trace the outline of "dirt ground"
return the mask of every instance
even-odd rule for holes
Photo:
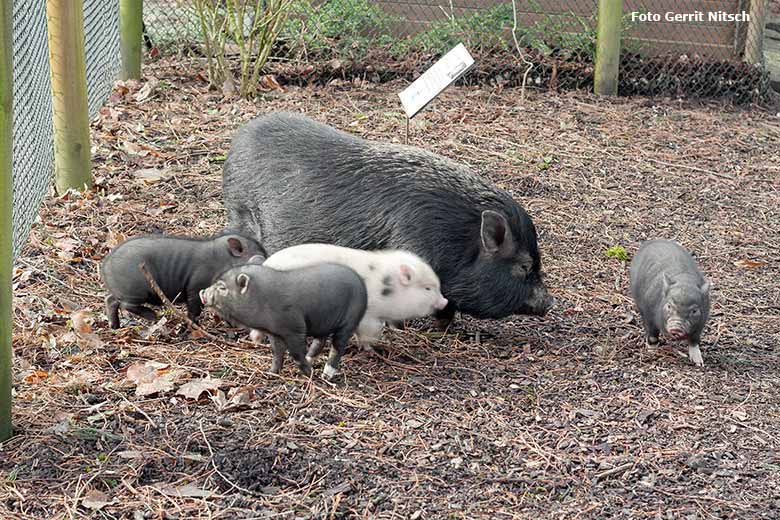
[[[376,354],[349,351],[343,361],[344,378],[335,384],[301,378],[289,360],[281,376],[268,375],[270,348],[253,346],[236,330],[207,316],[203,327],[224,341],[193,333],[169,310],[156,326],[123,316],[123,329],[109,331],[102,311],[103,291],[96,266],[121,238],[156,231],[207,235],[224,225],[220,175],[231,137],[240,124],[262,111],[297,110],[366,138],[402,142],[406,128],[396,93],[405,85],[336,82],[324,87],[293,87],[265,92],[255,104],[228,98],[208,89],[196,66],[147,66],[145,82],[117,89],[92,130],[96,189],[83,196],[47,197],[27,247],[15,267],[15,437],[0,446],[0,518],[290,518],[628,518],[637,519],[780,518],[780,115],[762,110],[733,110],[718,104],[641,98],[601,100],[584,93],[527,92],[473,87],[450,89],[411,125],[410,142],[464,162],[511,193],[529,211],[539,231],[546,283],[559,302],[546,318],[518,316],[499,321],[477,321],[462,316],[445,335],[423,320],[404,331],[389,331]],[[619,244],[633,255],[642,239],[672,237],[692,249],[713,285],[712,317],[703,337],[704,368],[697,369],[671,343],[647,351],[628,291],[626,263],[604,253]]]

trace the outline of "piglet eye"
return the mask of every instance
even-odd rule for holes
[[[694,315],[698,315],[700,312],[701,311],[697,308],[695,308],[691,310],[691,314]]]
[[[426,287],[425,286],[425,290],[430,292],[432,290],[430,286]]]

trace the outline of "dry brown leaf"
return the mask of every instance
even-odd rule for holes
[[[745,259],[742,259],[735,262],[734,263],[735,266],[747,269],[754,269],[765,266],[768,262]]]
[[[255,394],[255,386],[244,386],[230,389],[227,395],[228,401],[219,411],[228,411],[248,406],[251,401],[254,400]]]
[[[217,390],[220,386],[224,386],[225,384],[222,380],[218,379],[203,378],[201,379],[193,380],[181,386],[177,392],[177,395],[180,395],[190,399],[197,400],[205,392],[209,393],[213,390]]]
[[[138,155],[142,156],[148,154],[148,151],[144,150],[141,146],[136,143],[129,141],[125,141],[122,145],[123,150],[130,155]]]
[[[190,334],[190,339],[200,339],[206,337],[205,333],[201,330],[200,329],[196,329],[191,331]]]
[[[72,238],[62,238],[54,242],[54,246],[61,251],[66,252],[71,252],[78,248],[79,245],[81,245],[80,242]]]
[[[138,396],[146,396],[158,393],[163,393],[173,390],[176,381],[181,374],[180,371],[172,370],[168,370],[169,365],[153,361],[147,361],[132,364],[127,370],[126,378],[137,385],[135,394]]]
[[[284,90],[278,82],[274,75],[265,75],[260,78],[260,84],[265,88],[272,90],[277,90],[283,92]]]
[[[169,364],[149,360],[149,361],[135,363],[127,368],[126,375],[127,379],[135,383],[143,382],[147,382],[154,378],[156,373],[160,370],[160,372],[169,368]]]
[[[73,326],[74,331],[79,334],[92,332],[92,328],[89,322],[91,319],[91,314],[89,310],[85,309],[81,309],[71,314],[71,319]]]
[[[161,374],[152,381],[147,383],[140,383],[136,388],[135,396],[143,397],[159,393],[164,393],[172,391],[175,386],[175,380],[180,374],[176,371]]]
[[[47,371],[41,370],[34,370],[28,374],[24,378],[25,382],[32,384],[36,384],[48,378],[49,374]]]
[[[134,174],[135,179],[143,181],[146,184],[155,184],[162,181],[167,179],[166,178],[161,170],[154,168],[147,168],[145,169],[137,170]]]
[[[225,392],[221,391],[222,390],[218,390],[215,394],[210,396],[212,400],[217,406],[217,410],[223,411],[226,407],[228,403],[226,397]]]
[[[114,500],[109,498],[106,494],[96,490],[92,490],[85,495],[82,499],[82,506],[95,511],[99,510],[108,505],[112,504]]]
[[[108,248],[113,248],[117,245],[122,242],[126,239],[125,235],[121,233],[117,233],[110,231],[106,240],[106,244]]]
[[[159,82],[156,78],[150,78],[138,92],[135,96],[136,102],[142,102],[148,99],[152,94],[154,90]]]

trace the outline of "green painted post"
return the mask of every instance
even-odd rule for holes
[[[12,371],[12,292],[11,279],[13,255],[12,185],[13,181],[12,168],[12,150],[13,100],[12,83],[13,79],[12,52],[12,0],[0,0],[0,442],[10,438],[12,431],[11,409]]]
[[[131,79],[140,79],[141,75],[142,51],[142,24],[143,0],[120,0],[120,23],[122,66],[121,78],[124,80]]]
[[[92,186],[89,128],[86,77],[83,2],[76,0],[47,0],[47,23],[48,27],[54,133],[55,169],[55,184],[57,192],[61,194],[72,188],[81,190]]]
[[[601,95],[617,95],[618,83],[622,22],[623,0],[599,0],[598,11],[597,46],[594,80],[594,93]]]

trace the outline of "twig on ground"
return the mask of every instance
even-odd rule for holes
[[[185,314],[176,308],[166,296],[149,272],[146,267],[145,262],[141,262],[138,266],[144,276],[152,289],[158,296],[165,307],[181,320],[185,322],[192,330],[196,330],[201,333],[207,338],[215,342],[227,344],[239,348],[244,348],[239,344],[231,341],[224,338],[220,338],[211,334],[194,322]]]

